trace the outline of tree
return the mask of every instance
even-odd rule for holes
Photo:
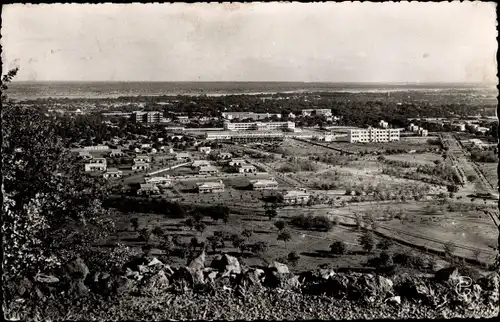
[[[201,235],[206,228],[206,224],[202,223],[204,222],[200,222],[195,225],[195,228]]]
[[[374,236],[370,231],[367,231],[361,235],[359,239],[359,242],[363,249],[368,252],[371,252],[375,247],[376,246]]]
[[[279,230],[283,230],[286,226],[286,222],[282,220],[279,220],[274,223],[275,227]]]
[[[58,267],[78,254],[86,258],[93,253],[92,245],[114,230],[114,224],[101,204],[106,195],[107,183],[99,178],[89,178],[78,164],[75,156],[71,154],[68,148],[71,142],[60,135],[66,125],[60,119],[44,114],[43,108],[24,107],[8,99],[6,95],[8,84],[16,74],[18,70],[11,70],[2,79],[2,173],[3,181],[2,194],[3,198],[2,217],[3,253],[3,269],[4,281],[24,277],[30,278],[37,273]]]
[[[296,251],[293,251],[289,253],[287,257],[288,261],[294,266],[296,266],[300,258]]]
[[[188,228],[192,230],[195,226],[196,224],[195,220],[191,217],[185,220],[185,224]]]
[[[459,191],[459,189],[458,185],[454,184],[452,185],[448,185],[447,188],[448,192],[453,193],[455,193]]]
[[[140,239],[146,242],[149,242],[152,232],[149,229],[145,228],[141,228],[143,229],[139,230],[139,235]]]
[[[245,248],[245,241],[241,236],[237,235],[235,235],[232,241],[233,246],[236,248],[240,249],[240,250],[242,253]]]
[[[158,237],[160,237],[160,238],[164,236],[164,232],[162,228],[160,226],[156,226],[152,231],[152,235],[153,234]]]
[[[271,220],[277,216],[277,213],[276,208],[277,208],[275,204],[271,204],[270,206],[266,205],[265,208],[265,215]]]
[[[194,251],[200,244],[200,243],[196,237],[192,237],[190,241],[190,245]]]
[[[133,230],[137,232],[139,225],[139,223],[138,218],[131,218],[130,221],[131,225],[133,229]]]
[[[287,243],[290,239],[291,241],[291,235],[289,231],[284,230],[279,233],[277,238],[278,240],[282,240],[285,244],[286,247],[286,241]]]
[[[346,253],[347,251],[347,246],[345,242],[341,241],[336,241],[330,245],[330,249],[331,253],[338,255],[342,255]]]
[[[393,246],[394,245],[394,241],[392,239],[386,238],[384,239],[378,243],[377,247],[382,250],[387,250]]]
[[[269,246],[270,245],[266,242],[264,241],[260,241],[252,245],[252,251],[255,253],[259,255],[261,255],[268,250]]]
[[[253,231],[248,229],[244,229],[242,232],[242,236],[243,236],[247,239],[248,239],[253,235]]]

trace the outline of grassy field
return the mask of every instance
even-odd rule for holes
[[[385,158],[389,160],[401,161],[421,164],[423,165],[427,164],[430,165],[434,165],[434,161],[443,161],[443,160],[442,156],[436,153],[423,153],[419,154],[404,154],[386,155]]]
[[[427,143],[423,143],[407,141],[400,141],[398,142],[372,143],[359,143],[339,142],[335,142],[325,143],[329,146],[345,150],[352,152],[366,152],[370,153],[379,152],[383,152],[389,149],[400,149],[404,150],[408,152],[413,150],[425,152],[429,149],[435,150],[438,147]]]
[[[233,214],[227,224],[215,223],[210,219],[203,219],[207,226],[206,230],[201,233],[191,230],[184,224],[182,219],[167,219],[160,215],[150,214],[137,214],[130,216],[116,216],[119,233],[108,241],[108,243],[115,243],[119,241],[138,250],[146,243],[138,239],[138,234],[130,228],[129,221],[131,217],[137,217],[139,221],[139,229],[145,227],[150,229],[159,226],[168,234],[180,236],[185,242],[189,242],[193,236],[203,241],[215,231],[225,231],[231,234],[240,234],[245,229],[253,230],[253,234],[247,241],[248,245],[262,240],[268,242],[270,247],[262,256],[257,256],[246,251],[242,253],[231,245],[230,241],[225,241],[226,247],[220,250],[239,257],[240,261],[248,265],[261,265],[266,261],[270,261],[285,257],[294,250],[300,257],[296,265],[291,265],[292,270],[301,271],[315,269],[322,265],[327,265],[333,268],[350,268],[363,267],[369,258],[376,256],[379,252],[366,253],[358,243],[360,232],[350,227],[338,226],[329,232],[307,231],[290,226],[291,239],[286,242],[277,240],[278,229],[273,224],[275,220],[282,219],[288,222],[292,215],[286,212],[280,212],[279,216],[271,221],[262,214],[250,213],[243,215]],[[395,253],[411,253],[426,258],[430,261],[439,261],[438,257],[421,253],[403,245],[395,244],[391,250]],[[329,247],[335,240],[342,240],[348,244],[348,253],[344,255],[329,255]],[[187,260],[170,256],[170,262],[174,264],[185,264]],[[209,263],[215,254],[209,251],[208,258]],[[160,249],[154,249],[153,253],[161,254]],[[154,245],[155,237],[151,240]]]
[[[494,186],[492,187],[497,187],[498,185],[498,164],[496,163],[477,163],[479,167],[485,176],[488,181]]]

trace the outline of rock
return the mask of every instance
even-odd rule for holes
[[[113,290],[115,294],[120,295],[128,294],[132,292],[134,288],[134,282],[126,277],[121,276],[119,277],[113,281]]]
[[[205,260],[206,254],[204,249],[201,254],[197,257],[192,260],[189,264],[188,267],[194,270],[195,271],[201,271],[205,266]]]
[[[163,266],[164,264],[155,257],[153,257],[153,259],[146,265],[148,266],[152,266],[159,265]]]
[[[288,290],[296,290],[300,289],[301,285],[301,284],[299,281],[299,276],[292,275],[282,280],[281,287]]]
[[[229,276],[232,274],[241,274],[242,270],[239,262],[236,257],[231,256],[226,254],[223,255],[215,258],[214,258],[210,266],[222,272],[222,277]]]
[[[126,277],[134,279],[139,281],[144,277],[137,271],[133,271],[129,268],[127,268],[127,270],[125,274]]]
[[[264,275],[264,270],[260,269],[255,269],[251,268],[248,270],[243,274],[241,274],[238,283],[240,285],[244,288],[261,285],[261,280]]]
[[[84,284],[83,280],[79,279],[72,282],[71,282],[69,290],[69,293],[74,295],[75,296],[79,297],[80,296],[84,296],[88,294],[90,292],[89,291],[88,287]]]
[[[286,274],[290,273],[288,268],[287,265],[280,263],[276,261],[273,262],[273,263],[269,265],[269,268],[275,268],[278,273],[281,274]]]
[[[168,289],[169,285],[169,281],[167,277],[164,272],[165,271],[159,271],[158,273],[150,277],[145,281],[144,285],[140,288],[141,294],[146,295],[154,296],[159,294],[163,292]]]
[[[97,272],[94,276],[93,280],[91,282],[91,289],[95,292],[96,292],[100,293],[104,295],[108,295],[112,292],[113,288],[113,283],[111,277],[108,273],[103,273]]]
[[[66,271],[68,275],[72,278],[81,280],[85,280],[88,274],[89,274],[89,270],[88,268],[82,259],[78,257],[74,260],[66,265]]]
[[[139,266],[142,265],[147,265],[150,261],[147,260],[147,258],[141,257],[135,257],[129,262],[125,264],[124,265],[124,269],[126,269],[128,268],[133,271],[139,271]]]
[[[216,276],[217,278],[218,272],[216,271],[212,271],[214,272],[210,272],[207,277],[208,277],[208,278],[213,284],[215,281]]]
[[[142,274],[150,272],[150,268],[148,266],[144,265],[139,265],[138,268],[138,272],[140,273],[144,273]]]
[[[452,266],[453,267],[449,267],[438,270],[435,274],[434,279],[438,282],[450,283],[453,285],[458,285],[456,284],[460,282],[460,276],[459,272],[457,268]]]
[[[393,304],[401,304],[401,297],[399,296],[392,296],[394,297],[390,297],[386,299],[386,302]]]
[[[37,274],[34,279],[36,281],[42,283],[49,283],[47,284],[58,283],[59,281],[60,280],[56,277],[51,275],[40,274]]]
[[[328,269],[320,269],[319,272],[319,274],[321,278],[326,280],[335,275],[336,274],[334,270]]]

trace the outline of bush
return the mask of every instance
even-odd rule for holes
[[[328,219],[328,218],[324,216],[299,215],[294,217],[291,221],[292,224],[306,230],[311,230],[330,231],[334,226],[333,222]]]
[[[367,231],[361,235],[359,239],[359,242],[362,247],[365,251],[370,252],[374,250],[376,245],[373,233]]]
[[[393,240],[388,238],[384,239],[378,243],[377,247],[382,250],[387,250],[395,244]]]
[[[336,241],[330,245],[330,252],[337,255],[342,255],[347,253],[347,245],[345,242],[341,241]]]

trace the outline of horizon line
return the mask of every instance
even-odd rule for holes
[[[413,84],[417,85],[428,84],[471,84],[494,85],[498,85],[500,82],[489,82],[475,81],[468,82],[446,81],[431,81],[427,82],[413,81],[402,82],[398,81],[267,81],[263,80],[253,81],[228,80],[220,81],[201,81],[197,80],[193,81],[175,81],[171,80],[165,81],[135,80],[12,80],[12,83],[293,83],[300,84],[300,83],[307,84],[385,84],[389,85],[394,84]]]

